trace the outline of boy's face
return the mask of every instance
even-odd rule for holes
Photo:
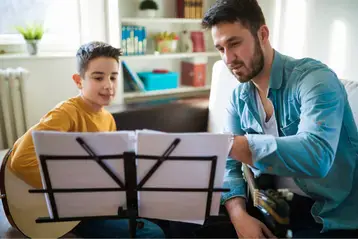
[[[109,105],[115,96],[117,87],[118,80],[118,73],[119,65],[115,59],[108,57],[99,57],[91,60],[88,65],[87,69],[82,77],[81,76],[80,84],[75,80],[76,83],[81,91],[84,100],[91,104],[95,109],[99,109],[105,106]]]

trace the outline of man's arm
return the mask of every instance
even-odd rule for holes
[[[301,112],[300,123],[298,127],[297,135],[276,138],[270,135],[247,135],[248,144],[252,155],[252,161],[241,156],[248,152],[244,150],[242,155],[238,150],[233,157],[238,160],[251,164],[262,172],[280,176],[303,177],[324,177],[329,171],[335,157],[336,152],[341,130],[346,96],[344,88],[339,82],[335,74],[327,70],[321,70],[310,73],[299,82],[298,89],[298,99],[301,105]]]
[[[239,198],[245,202],[246,194],[246,184],[243,178],[242,171],[241,166],[242,168],[242,163],[236,160],[229,156],[226,163],[226,170],[224,180],[224,188],[229,188],[231,192],[223,193],[222,196],[222,203],[226,205],[228,201],[235,199],[234,201],[240,200]],[[238,99],[237,95],[238,89],[235,89],[228,105],[227,110],[227,119],[225,129],[226,132],[229,132],[235,135],[244,135],[244,131],[241,128],[241,122],[240,117],[237,111],[238,103]],[[235,149],[234,143],[231,151]],[[237,204],[232,204],[231,208]]]
[[[68,114],[63,110],[55,109],[43,117],[38,124],[33,127],[26,132],[14,145],[12,154],[10,156],[10,170],[14,172],[18,177],[33,187],[38,188],[42,188],[42,184],[37,157],[36,156],[35,149],[32,137],[32,132],[35,131],[45,130],[58,131],[70,131],[72,122]]]

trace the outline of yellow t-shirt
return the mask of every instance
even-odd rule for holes
[[[109,112],[104,109],[98,112],[93,111],[83,100],[80,96],[77,96],[69,99],[59,104],[44,116],[40,119],[39,123],[30,128],[24,135],[15,142],[10,155],[8,165],[10,170],[21,179],[33,187],[38,188],[42,188],[42,184],[39,170],[38,161],[36,155],[32,137],[32,130],[46,130],[68,132],[97,132],[116,131],[116,125],[113,116]]]

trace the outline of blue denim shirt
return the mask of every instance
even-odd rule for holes
[[[311,197],[315,202],[311,210],[312,215],[316,221],[323,224],[322,232],[333,229],[358,229],[358,134],[357,129],[344,87],[334,72],[321,62],[308,58],[297,60],[281,54],[275,50],[274,60],[271,71],[268,96],[274,106],[280,137],[264,135],[255,101],[254,92],[255,87],[252,82],[239,84],[233,93],[228,108],[228,122],[226,131],[238,135],[247,135],[250,148],[253,155],[254,166],[262,173],[292,177],[301,190]],[[237,196],[246,197],[246,186],[242,176],[241,163],[228,157],[224,183],[224,187],[229,187],[231,191],[223,194],[222,202]]]

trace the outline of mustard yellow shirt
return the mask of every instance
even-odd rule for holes
[[[12,149],[9,159],[9,163],[7,164],[12,172],[24,181],[33,187],[38,188],[42,188],[42,185],[39,168],[32,137],[32,131],[47,130],[69,132],[95,132],[116,131],[116,125],[113,116],[109,112],[104,109],[96,112],[86,104],[80,96],[77,96],[69,99],[59,104],[44,116],[41,119],[37,124],[32,127],[20,138],[16,141]]]

